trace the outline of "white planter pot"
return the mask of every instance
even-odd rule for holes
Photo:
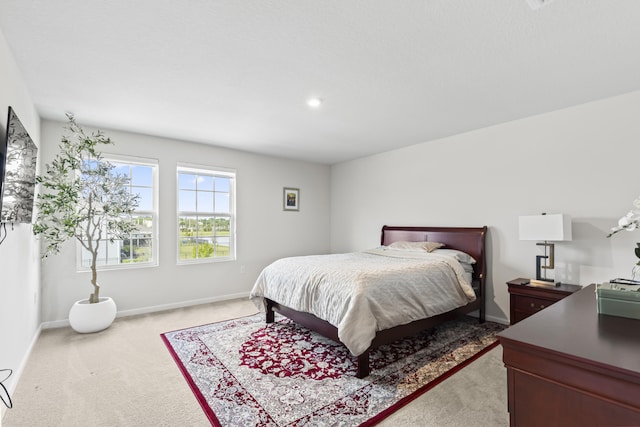
[[[113,322],[116,316],[117,308],[115,303],[111,297],[100,297],[98,303],[90,304],[88,299],[81,300],[74,303],[69,312],[69,321],[72,328],[79,333],[91,333],[100,331],[109,327]]]

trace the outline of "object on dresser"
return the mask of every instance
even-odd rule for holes
[[[636,319],[640,319],[640,288],[634,285],[629,285],[607,282],[608,283],[597,284],[596,288],[597,304],[598,313],[608,315]]]
[[[640,281],[636,280],[620,278],[616,278],[611,280],[610,280],[609,284],[610,283],[618,284],[635,286],[640,285]]]
[[[529,284],[530,286],[537,287],[542,287],[553,288],[561,286],[561,282],[557,282],[551,281],[552,282],[541,280],[536,280],[532,279]]]

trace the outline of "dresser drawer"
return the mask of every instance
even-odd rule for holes
[[[549,300],[530,297],[525,296],[513,295],[513,301],[514,309],[519,311],[528,313],[533,314],[543,309],[556,302],[556,300]]]

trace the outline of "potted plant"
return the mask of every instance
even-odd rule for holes
[[[139,203],[139,196],[130,193],[128,187],[129,177],[114,172],[115,166],[102,158],[99,146],[114,143],[100,131],[88,135],[76,122],[72,114],[67,114],[69,135],[64,135],[59,146],[59,152],[50,163],[45,165],[44,173],[36,177],[36,182],[42,186],[36,202],[37,212],[32,232],[43,237],[43,257],[59,253],[62,245],[70,238],[76,238],[81,245],[92,256],[90,265],[92,292],[88,299],[78,301],[72,307],[69,316],[70,325],[78,332],[95,332],[109,327],[115,318],[117,307],[111,298],[100,296],[100,286],[97,281],[97,263],[100,246],[106,241],[127,238],[136,227],[131,220],[131,215]]]
[[[612,228],[607,237],[610,237],[622,230],[631,231],[640,228],[640,196],[633,203],[634,208],[630,211],[618,221],[618,226]],[[632,270],[632,280],[640,281],[640,243],[637,243],[634,252],[639,261],[634,266]]]

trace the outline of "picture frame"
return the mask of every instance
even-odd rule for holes
[[[300,197],[300,190],[297,188],[283,187],[283,211],[299,211]]]

